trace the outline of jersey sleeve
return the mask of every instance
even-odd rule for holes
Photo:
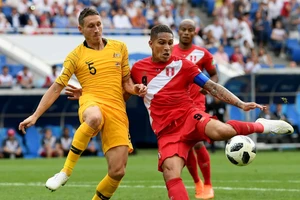
[[[124,78],[129,76],[130,74],[129,59],[128,51],[127,47],[125,43],[122,43],[121,49],[122,59],[121,68],[122,66],[122,77]]]
[[[213,56],[209,51],[206,50],[204,51],[205,53],[204,57],[200,60],[201,61],[196,64],[198,65],[202,65],[204,70],[208,71],[212,70],[216,68],[215,63]]]
[[[78,59],[79,57],[76,52],[75,50],[69,54],[66,58],[63,64],[63,67],[61,71],[61,74],[57,77],[55,82],[61,85],[66,86],[67,86],[68,82],[74,73],[76,68]]]

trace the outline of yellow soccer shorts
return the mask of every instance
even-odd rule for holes
[[[131,152],[133,151],[133,147],[130,139],[128,118],[126,112],[121,112],[123,111],[92,101],[86,101],[80,105],[78,112],[79,116],[79,119],[82,124],[83,120],[83,112],[89,107],[93,106],[97,106],[100,108],[103,118],[101,123],[99,127],[102,127],[100,131],[101,135],[102,149],[104,154],[110,149],[114,147],[121,146],[128,146],[128,151]],[[95,136],[99,133],[97,132],[92,136]]]

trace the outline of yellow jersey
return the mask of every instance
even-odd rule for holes
[[[107,39],[103,39],[106,44],[102,50],[96,50],[89,48],[86,42],[85,42],[77,47],[68,55],[63,64],[63,68],[61,74],[56,80],[57,83],[66,86],[70,78],[74,73],[82,88],[82,95],[79,101],[80,106],[87,101],[94,101],[101,104],[106,105],[125,112],[126,110],[123,98],[123,94],[122,79],[130,75],[127,46],[122,42],[115,40]]]

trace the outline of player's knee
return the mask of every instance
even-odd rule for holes
[[[125,175],[125,165],[113,165],[115,166],[110,166],[109,169],[108,173],[110,177],[116,180],[121,180]]]
[[[170,158],[167,158],[164,162],[162,166],[164,179],[167,181],[172,179],[180,177],[182,169],[184,165],[184,160],[181,158],[177,156],[174,156]]]
[[[218,125],[213,128],[215,129],[211,131],[211,135],[210,138],[216,141],[226,140],[230,138],[230,136],[233,134],[233,130],[235,130],[228,124],[223,123],[219,123]]]
[[[100,114],[96,113],[94,114],[92,114],[86,118],[85,122],[92,128],[96,130],[98,130],[102,120],[102,115],[99,113]]]

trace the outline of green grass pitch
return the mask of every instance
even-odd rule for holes
[[[300,199],[300,151],[279,152],[277,151],[271,152],[258,152],[255,160],[250,165],[242,167],[235,166],[230,163],[224,155],[223,151],[219,151],[211,155],[212,175],[213,185],[215,189],[215,200],[295,200]],[[45,180],[59,171],[63,165],[65,159],[44,159],[22,160],[0,160],[0,199],[3,200],[75,200],[90,200],[94,194],[95,188],[98,183],[106,173],[107,168],[105,159],[102,157],[82,157],[75,168],[73,175],[65,186],[52,193],[44,187]],[[112,200],[166,200],[168,199],[161,172],[157,172],[157,155],[155,150],[140,150],[137,155],[129,157],[126,175]],[[195,199],[193,194],[194,192],[192,179],[185,168],[182,177],[189,193],[191,200]]]

